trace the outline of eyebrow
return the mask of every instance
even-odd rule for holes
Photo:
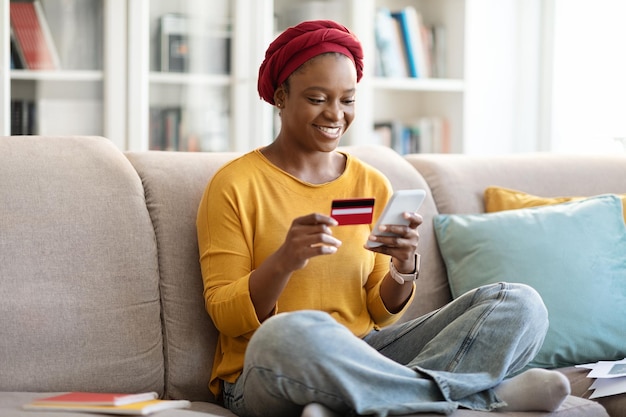
[[[330,91],[327,88],[319,86],[312,86],[304,89],[305,92],[313,90],[324,92]],[[345,90],[341,93],[345,94],[348,93],[348,94],[357,92],[356,91],[356,88],[350,88],[352,89]]]

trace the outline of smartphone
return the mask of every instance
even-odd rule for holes
[[[416,212],[424,201],[426,194],[424,189],[412,189],[410,190],[403,190],[395,191],[373,228],[373,234],[380,236],[392,236],[395,234],[388,232],[379,232],[379,225],[408,225],[409,222],[403,216],[403,212]],[[381,246],[381,243],[368,240],[365,245],[371,248]]]

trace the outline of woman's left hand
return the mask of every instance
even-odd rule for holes
[[[388,255],[394,258],[394,264],[397,270],[402,273],[410,273],[414,271],[415,265],[415,255],[417,251],[419,239],[418,226],[422,224],[423,220],[422,216],[415,212],[405,212],[403,217],[409,221],[408,225],[382,225],[380,231],[393,233],[394,236],[376,236],[372,233],[369,237],[370,240],[383,244],[372,248],[366,247],[366,249]]]

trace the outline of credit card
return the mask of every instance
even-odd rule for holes
[[[337,221],[339,225],[345,225],[368,224],[372,223],[375,198],[357,198],[355,199],[348,199],[332,200],[331,217]]]

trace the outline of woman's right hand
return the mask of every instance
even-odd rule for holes
[[[313,213],[308,215],[294,219],[291,225],[283,244],[277,251],[278,257],[283,263],[284,272],[292,272],[296,270],[304,268],[307,264],[309,259],[316,256],[323,255],[334,254],[341,245],[341,241],[332,236],[332,232],[330,227],[337,226],[337,221],[328,216],[317,213]]]
[[[280,295],[287,284],[293,272],[306,266],[310,258],[321,255],[334,254],[342,242],[332,236],[330,227],[338,225],[336,221],[330,217],[314,213],[293,220],[284,242],[277,251],[270,256],[255,270],[251,274],[249,284],[250,295],[260,322],[270,316]]]

